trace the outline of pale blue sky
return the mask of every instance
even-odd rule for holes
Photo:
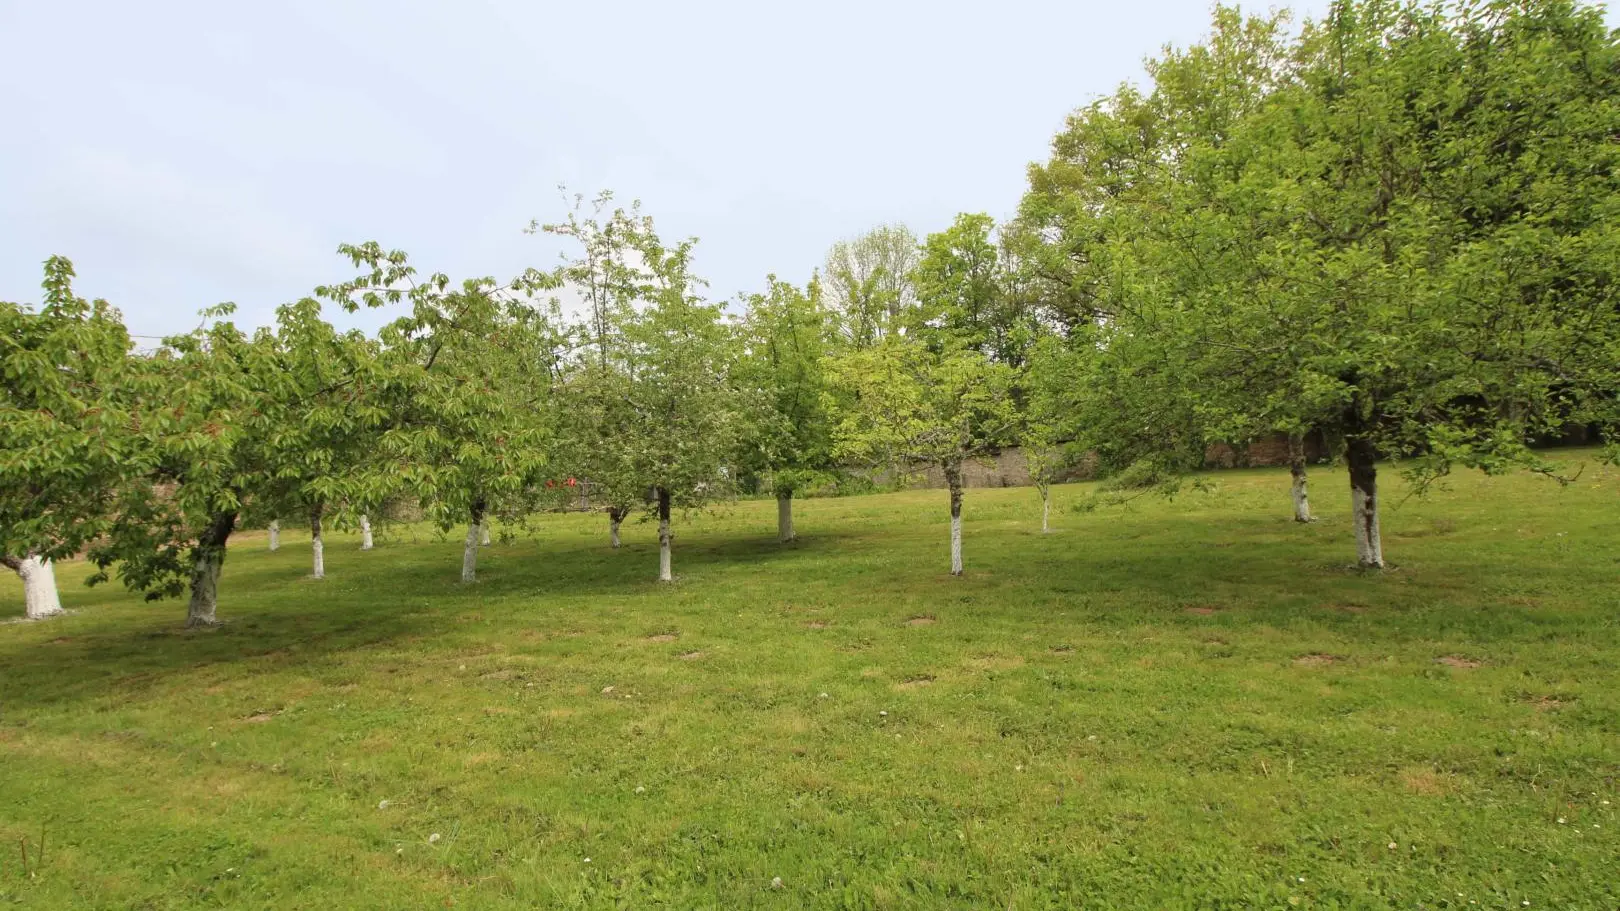
[[[604,3],[462,2],[95,3],[0,0],[0,299],[37,301],[41,260],[58,252],[76,261],[81,294],[106,297],[122,308],[133,333],[159,334],[194,326],[198,308],[227,299],[240,304],[243,323],[265,323],[275,305],[348,273],[333,251],[339,242],[372,239],[407,250],[423,271],[502,276],[555,262],[555,246],[521,232],[530,219],[552,220],[563,212],[555,185],[641,198],[666,237],[701,237],[697,264],[717,299],[760,286],[767,272],[802,281],[834,241],[886,221],[904,221],[920,234],[943,228],[958,210],[1010,214],[1023,190],[1025,164],[1046,157],[1049,140],[1070,110],[1142,73],[1141,60],[1164,44],[1195,41],[1205,32],[1210,6],[1202,0],[1043,3],[1033,2]]]

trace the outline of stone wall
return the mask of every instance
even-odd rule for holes
[[[1205,452],[1205,467],[1217,468],[1285,466],[1288,462],[1289,452],[1288,436],[1284,434],[1273,434],[1238,448],[1228,444],[1213,444]],[[1032,483],[1026,458],[1020,448],[1010,446],[983,462],[970,462],[963,466],[964,485],[968,487],[1011,487],[1028,486]],[[912,486],[918,488],[942,488],[946,486],[942,471],[937,468],[930,468],[919,474]],[[1306,438],[1307,457],[1313,464],[1327,458],[1327,448],[1320,435],[1312,434]],[[1090,480],[1095,474],[1095,464],[1084,461],[1063,476],[1062,481]]]

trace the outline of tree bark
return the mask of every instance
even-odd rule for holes
[[[273,519],[269,525],[268,529],[269,539],[269,550],[272,552],[278,551],[280,546],[279,535],[279,521]]]
[[[465,540],[461,578],[462,583],[471,583],[476,581],[476,567],[482,520],[484,516],[485,508],[482,501],[476,501],[470,509],[470,522]]]
[[[944,472],[950,492],[951,534],[950,548],[951,562],[951,574],[958,576],[963,573],[961,512],[962,502],[962,481],[960,463],[953,463],[944,465]]]
[[[235,526],[237,514],[233,512],[216,516],[199,538],[198,544],[193,548],[193,568],[186,626],[191,628],[217,625],[217,597],[218,585],[226,552],[227,541]]]
[[[1046,483],[1042,483],[1038,487],[1042,502],[1042,524],[1041,528],[1042,534],[1046,534],[1050,532],[1049,520],[1050,515],[1051,503],[1050,484]]]
[[[488,522],[480,522],[480,546],[490,546],[492,542],[490,527]]]
[[[671,504],[669,490],[660,486],[656,491],[658,506],[659,524],[660,560],[659,582],[672,582],[672,535],[670,526]]]
[[[613,506],[609,506],[608,513],[610,521],[610,542],[613,549],[621,548],[620,529],[621,523],[628,513],[628,508]]]
[[[310,509],[310,523],[312,535],[312,579],[324,579],[324,545],[322,533],[323,529],[323,507],[319,503]]]
[[[784,543],[793,541],[796,536],[793,525],[792,504],[792,491],[777,496],[779,542]]]
[[[26,617],[31,620],[37,620],[64,613],[61,606],[52,562],[32,554],[22,559],[7,557],[0,558],[0,563],[14,570],[22,580],[24,587]]]
[[[1291,435],[1289,441],[1290,472],[1292,479],[1292,496],[1294,511],[1295,522],[1307,523],[1312,521],[1308,497],[1306,458],[1304,440],[1302,435]]]
[[[361,549],[365,551],[373,549],[374,543],[372,528],[367,515],[363,513],[360,517],[360,523],[362,538]]]
[[[1351,483],[1352,503],[1359,565],[1364,568],[1383,568],[1385,564],[1381,548],[1376,473],[1376,452],[1371,442],[1362,437],[1348,439],[1346,454]]]

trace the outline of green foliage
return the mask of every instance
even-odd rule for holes
[[[0,504],[0,557],[18,558],[32,554],[57,561],[76,554],[110,527],[119,490],[149,467],[148,451],[137,443],[138,419],[134,412],[136,374],[129,355],[130,341],[118,312],[103,300],[88,301],[73,294],[73,264],[63,257],[53,257],[44,264],[43,301],[37,310],[21,304],[0,302]]]
[[[646,503],[649,490],[662,487],[678,508],[696,508],[729,495],[736,478],[729,468],[740,432],[739,395],[732,379],[738,345],[718,306],[701,299],[702,280],[689,272],[694,239],[667,246],[658,236],[651,218],[640,214],[639,205],[605,214],[612,195],[605,193],[593,201],[591,214],[582,215],[584,200],[578,196],[566,222],[532,228],[576,240],[580,250],[547,277],[554,287],[567,289],[584,299],[587,320],[573,332],[582,342],[578,355],[563,362],[559,406],[568,438],[566,463],[571,473],[588,481],[593,499],[622,511]]]
[[[748,295],[739,337],[741,348],[736,366],[735,385],[743,396],[744,420],[740,466],[744,472],[770,475],[774,495],[787,496],[822,482],[832,467],[832,417],[829,412],[823,363],[834,340],[834,320],[820,302],[820,284],[814,280],[803,290],[774,276],[768,276],[766,293]]]
[[[836,323],[842,345],[852,348],[868,347],[897,334],[910,322],[917,304],[916,290],[911,281],[918,258],[918,242],[916,236],[902,224],[880,226],[855,238],[836,242],[829,251],[820,277],[828,307],[836,316]]]
[[[909,317],[909,333],[936,346],[953,344],[973,349],[997,361],[1015,366],[1023,364],[1035,333],[1034,317],[1011,290],[992,220],[987,214],[961,214],[947,231],[930,235],[923,245],[919,261],[912,274],[918,300],[917,311]]]
[[[148,599],[179,596],[190,587],[195,566],[204,554],[221,554],[242,510],[261,496],[272,496],[281,489],[272,453],[278,451],[273,438],[286,431],[287,406],[298,397],[298,378],[284,372],[275,334],[267,328],[248,334],[226,319],[235,309],[226,303],[206,311],[207,324],[189,334],[166,338],[162,348],[140,363],[140,395],[134,442],[151,466],[150,474],[122,488],[113,524],[88,552],[99,571],[89,579],[92,584],[106,581],[114,571],[128,588],[145,593]]]
[[[1404,458],[1417,475],[1438,476],[1455,463],[1497,471],[1516,464],[1540,465],[1528,442],[1602,409],[1620,317],[1615,301],[1615,220],[1616,46],[1595,9],[1564,3],[1451,7],[1375,3],[1339,4],[1326,20],[1287,37],[1275,18],[1250,19],[1219,9],[1208,43],[1155,61],[1152,93],[1127,89],[1076,114],[1054,145],[1053,162],[1034,171],[1022,214],[1027,235],[1051,238],[1041,261],[1076,315],[1071,354],[1075,421],[1120,450],[1103,463],[1119,468],[1156,453],[1182,465],[1208,441],[1242,442],[1262,432],[1320,430]]]
[[[386,422],[354,474],[354,503],[379,504],[398,493],[416,497],[427,516],[444,530],[463,522],[480,522],[490,511],[518,519],[531,507],[533,492],[551,462],[555,422],[552,391],[564,348],[555,303],[547,294],[556,284],[550,276],[531,270],[504,284],[488,277],[468,279],[455,286],[440,272],[419,281],[405,254],[370,243],[341,249],[364,272],[348,282],[318,289],[318,293],[350,309],[404,302],[411,311],[383,329],[378,363],[380,391],[386,398]]]
[[[830,360],[827,369],[833,391],[829,395],[840,416],[834,432],[838,452],[845,458],[906,473],[921,465],[954,467],[1015,440],[1019,419],[1013,394],[1018,373],[1011,366],[991,360],[977,351],[949,344],[936,351],[910,338],[894,337],[868,348],[851,351]]]

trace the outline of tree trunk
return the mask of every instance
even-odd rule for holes
[[[1050,484],[1044,483],[1037,486],[1042,500],[1042,534],[1046,534],[1050,532],[1049,520],[1050,515],[1051,503]]]
[[[483,521],[480,525],[480,542],[481,546],[490,546],[492,541],[489,523]]]
[[[660,560],[659,582],[672,582],[672,535],[670,525],[671,506],[669,491],[660,486],[656,491],[658,506],[659,524]]]
[[[324,579],[324,546],[322,534],[323,528],[323,506],[316,505],[311,508],[310,515],[310,523],[312,535],[312,579]]]
[[[461,579],[462,583],[473,583],[476,579],[476,571],[477,553],[485,507],[483,501],[475,501],[470,510],[470,522],[465,540]]]
[[[361,549],[365,551],[373,549],[374,543],[372,528],[367,515],[363,514],[360,517],[360,523],[362,538]]]
[[[777,496],[779,541],[785,543],[793,541],[796,537],[793,526],[792,503],[792,491]]]
[[[950,492],[951,532],[950,552],[951,558],[951,574],[959,576],[963,571],[961,536],[962,478],[959,463],[950,463],[944,466],[944,472]]]
[[[1292,479],[1292,496],[1294,511],[1295,522],[1307,523],[1312,521],[1307,490],[1307,474],[1304,438],[1300,435],[1291,435],[1289,442],[1290,471]]]
[[[1358,437],[1348,440],[1346,453],[1351,483],[1352,501],[1359,565],[1364,568],[1384,568],[1379,525],[1376,474],[1376,452],[1370,441]]]
[[[616,506],[609,506],[608,513],[610,521],[610,542],[613,549],[621,548],[620,529],[621,523],[628,513],[628,509]]]
[[[34,554],[21,559],[8,557],[0,558],[0,563],[14,570],[21,577],[24,587],[26,617],[31,620],[37,620],[64,613],[60,603],[52,561],[43,559]]]
[[[273,519],[269,525],[268,529],[269,539],[269,550],[272,552],[278,551],[280,546],[279,535],[279,521]]]
[[[190,628],[217,625],[217,592],[228,539],[233,530],[237,517],[236,512],[218,515],[204,531],[193,551],[193,569],[186,627]]]

